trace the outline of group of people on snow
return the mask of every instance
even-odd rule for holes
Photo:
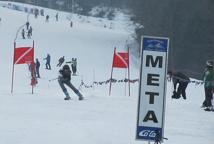
[[[26,25],[26,29],[25,26],[23,29],[22,27],[21,33],[22,39],[26,39],[26,35],[29,40],[32,36],[33,29],[31,25],[30,27],[30,24],[28,20],[25,25]],[[50,16],[47,14],[45,17],[45,22],[49,22]],[[57,12],[55,16],[56,21],[60,20],[59,19],[59,13]],[[34,12],[35,18],[39,17],[38,16],[39,12],[34,11],[36,12]],[[70,27],[73,27],[73,21],[70,21]],[[1,19],[0,17],[0,21],[1,23]]]
[[[203,73],[203,77],[205,95],[205,99],[203,102],[201,107],[204,108],[205,111],[214,111],[213,105],[212,104],[214,89],[214,76],[213,61],[209,60],[206,63],[205,69]],[[184,74],[180,72],[178,72],[168,71],[169,80],[172,80],[173,84],[173,92],[172,97],[173,99],[177,99],[181,98],[181,95],[185,100],[187,99],[186,94],[186,89],[188,85],[190,82],[190,78]]]
[[[77,95],[79,98],[79,100],[83,100],[83,96],[82,95],[79,91],[80,90],[76,89],[70,81],[71,79],[71,74],[76,75],[77,69],[77,58],[72,58],[72,60],[67,62],[66,63],[59,71],[58,83],[62,89],[62,90],[65,95],[64,101],[65,100],[69,100],[71,99],[67,90],[65,87],[65,85],[66,85],[72,89]],[[29,68],[29,69],[31,73],[32,78],[34,78],[37,84],[37,78],[41,78],[40,75],[40,63],[37,57],[35,62],[30,63]],[[50,54],[46,54],[48,55],[42,60],[46,60],[46,61],[45,65],[47,70],[51,70],[51,66],[50,61],[51,63],[51,58]],[[58,63],[56,66],[57,67],[61,67],[65,60],[65,57],[63,56],[59,58]],[[71,65],[72,71],[71,71],[69,66],[68,63],[72,64]]]
[[[70,100],[70,97],[68,92],[64,85],[66,85],[72,89],[77,95],[79,98],[79,100],[83,100],[83,96],[82,95],[79,91],[80,90],[76,89],[70,81],[71,79],[71,72],[74,75],[76,75],[77,69],[77,58],[72,58],[72,60],[65,63],[71,63],[72,72],[70,69],[69,65],[67,64],[66,64],[59,70],[59,74],[58,81],[59,84],[62,89],[62,90],[65,95],[66,96],[64,100]],[[37,78],[41,78],[40,75],[40,63],[38,59],[39,58],[36,58],[36,62],[32,62],[29,66],[29,69],[31,73],[32,79],[33,77],[36,81],[37,84]],[[46,54],[48,55],[42,60],[46,60],[46,61],[45,65],[47,70],[51,70],[51,64],[50,66],[51,58],[50,54]],[[61,67],[65,60],[65,56],[63,56],[59,58],[58,63],[56,66],[59,67]]]
[[[26,35],[27,33],[27,37],[29,40],[32,36],[32,30],[33,32],[32,25],[31,27],[29,21],[27,21],[25,25],[26,25],[26,29],[25,27],[23,28],[21,33],[22,37],[22,39],[26,39]]]
[[[75,75],[77,74],[77,58],[72,58],[72,60],[65,63],[68,63],[66,64],[70,63],[71,65],[72,70],[72,74]],[[50,70],[51,70],[51,58],[50,54],[46,54],[48,55],[44,58],[42,59],[45,60],[46,60],[45,67],[45,69]],[[40,74],[39,71],[40,67],[40,63],[37,57],[36,60],[35,64],[36,74],[39,79],[40,78]],[[60,57],[56,66],[57,67],[61,67],[65,60],[65,56],[61,56],[63,57]]]

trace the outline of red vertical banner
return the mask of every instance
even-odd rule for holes
[[[112,83],[113,68],[121,68],[128,69],[128,75],[129,91],[129,97],[130,95],[130,77],[129,62],[129,49],[128,47],[128,52],[116,52],[116,48],[114,48],[113,60],[112,64],[111,77],[110,81],[109,96],[111,93],[111,88],[112,84],[111,81]]]
[[[15,70],[14,72],[14,65],[19,64],[32,64],[30,63],[34,62],[34,40],[33,42],[33,46],[31,47],[16,47],[16,42],[14,42],[14,49],[13,60],[12,75],[11,93],[13,93],[13,88],[14,74]]]

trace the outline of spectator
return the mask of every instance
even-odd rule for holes
[[[46,69],[51,70],[51,64],[50,66],[51,57],[48,53],[46,58],[43,59],[46,60]]]
[[[73,22],[71,20],[70,25],[70,27],[73,27]]]
[[[173,93],[172,98],[179,99],[181,96],[182,94],[183,99],[186,99],[186,90],[187,86],[190,81],[189,77],[184,74],[180,72],[175,72],[169,71],[168,74],[172,78],[174,89]],[[177,87],[178,84],[178,89]]]
[[[25,31],[26,30],[22,29],[22,33],[20,34],[22,34],[22,38],[25,39]]]
[[[55,17],[56,17],[56,21],[58,21],[58,16],[59,18],[58,14],[58,12]]]
[[[211,102],[213,98],[213,94],[212,91],[214,87],[214,74],[213,65],[213,61],[209,60],[206,63],[206,67],[203,74],[204,85],[205,95],[205,99],[202,105],[203,108],[205,108],[205,110],[209,111],[213,110],[213,107]]]
[[[49,22],[49,15],[46,15],[46,22]]]
[[[30,27],[27,34],[28,38],[30,39],[32,35],[32,27],[30,25]]]
[[[29,29],[29,25],[30,25],[29,21],[27,21],[26,24],[27,31]]]
[[[77,58],[72,58],[72,61],[66,62],[67,63],[71,63],[71,67],[72,69],[73,75],[76,75],[77,71]]]
[[[64,55],[63,57],[60,57],[59,61],[58,59],[58,63],[57,66],[61,67],[61,66],[65,60]]]
[[[40,71],[39,73],[40,63],[39,61],[36,57],[36,74],[37,78],[40,78]]]

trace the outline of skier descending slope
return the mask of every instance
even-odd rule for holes
[[[81,93],[72,85],[70,81],[71,79],[71,71],[69,66],[68,65],[64,65],[62,69],[59,70],[60,76],[59,74],[58,80],[59,84],[63,91],[66,97],[65,96],[64,100],[69,100],[71,99],[67,90],[65,87],[65,84],[69,87],[79,96],[79,100],[83,100],[83,97]]]

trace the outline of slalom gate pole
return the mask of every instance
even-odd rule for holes
[[[33,84],[32,86],[32,95],[33,93]]]
[[[129,94],[130,97],[130,90],[131,92],[130,87],[130,59],[129,55],[130,51],[128,46],[128,80]]]
[[[127,69],[125,69],[125,78],[126,80],[127,73]],[[126,95],[126,81],[125,83],[125,97]]]
[[[113,59],[112,66],[111,75],[110,82],[109,93],[109,97],[111,94],[111,90],[112,82],[113,68],[114,58],[115,58],[116,46],[114,49]]]
[[[12,78],[11,89],[11,93],[13,93],[13,89],[14,77],[14,65],[13,63],[12,70]]]
[[[32,68],[32,73],[33,75],[31,76],[35,77],[35,81],[37,81],[36,78],[35,70],[34,57],[34,39],[33,41],[33,56],[32,63],[33,63],[31,67],[32,67],[31,70]],[[32,95],[34,92],[34,85],[32,83]],[[36,85],[36,84],[35,83],[35,85]]]
[[[14,49],[13,60],[12,73],[12,78],[11,89],[11,93],[13,93],[13,89],[14,77],[14,65],[15,51],[16,43],[14,41]]]

